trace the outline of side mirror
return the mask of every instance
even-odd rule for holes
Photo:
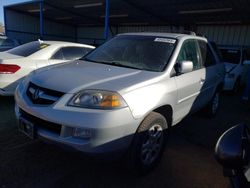
[[[191,61],[180,61],[182,62],[178,62],[178,73],[181,74],[187,73],[193,71],[193,62]]]
[[[243,63],[243,65],[250,65],[250,60],[244,60]]]

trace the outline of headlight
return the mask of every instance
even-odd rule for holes
[[[114,92],[98,90],[85,90],[80,92],[73,97],[68,104],[70,106],[80,107],[84,108],[101,109],[111,109],[122,108],[127,106],[124,100],[118,93]]]

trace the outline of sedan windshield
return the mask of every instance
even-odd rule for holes
[[[34,41],[36,42],[31,42],[17,47],[7,51],[7,52],[12,54],[15,55],[26,57],[27,57],[40,50],[45,48],[49,46],[49,44],[42,43],[38,41]]]
[[[85,57],[84,60],[90,61],[98,63],[108,64],[116,66],[124,67],[143,70],[154,71],[159,72],[163,71],[167,64],[170,58],[176,44],[176,40],[175,39],[159,37],[146,36],[126,35],[121,35],[123,36],[118,36],[112,39],[101,46]]]

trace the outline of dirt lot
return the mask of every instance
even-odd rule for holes
[[[135,177],[119,164],[97,162],[80,154],[63,150],[54,146],[48,145],[38,140],[33,142],[18,132],[14,116],[14,102],[12,98],[0,98],[0,183],[0,188],[17,187],[88,187],[139,187],[190,188],[224,188],[228,187],[228,180],[223,177],[222,169],[217,163],[214,158],[214,146],[219,135],[228,128],[240,122],[245,121],[250,122],[249,112],[250,108],[246,105],[240,103],[240,97],[227,94],[223,94],[220,110],[216,118],[210,119],[194,115],[187,118],[174,128],[172,129],[163,158],[160,165],[150,174],[145,177]]]

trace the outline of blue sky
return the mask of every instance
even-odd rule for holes
[[[0,0],[0,22],[3,23],[4,23],[4,17],[3,8],[5,5],[16,4],[14,3],[19,3],[27,1],[30,1],[28,0]]]

